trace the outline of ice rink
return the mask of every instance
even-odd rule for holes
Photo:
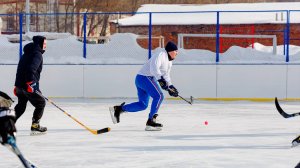
[[[165,100],[159,112],[159,120],[164,126],[162,131],[156,132],[144,132],[145,125],[150,107],[145,111],[137,113],[126,113],[121,116],[121,122],[115,125],[112,123],[108,108],[113,105],[124,102],[131,102],[136,99],[52,99],[56,104],[90,128],[97,129],[108,127],[112,128],[111,132],[98,135],[93,135],[48,102],[40,125],[48,126],[48,134],[39,136],[29,136],[33,107],[28,104],[27,110],[17,123],[17,142],[24,155],[40,168],[118,168],[122,167],[139,168],[293,168],[300,160],[300,147],[290,148],[291,142],[300,132],[300,117],[286,119],[280,116],[276,110],[273,102],[261,102],[239,101],[230,102],[218,101],[196,101],[192,106],[180,100]],[[21,162],[7,148],[0,146],[0,168],[11,168],[22,167]],[[295,112],[300,111],[300,102],[281,102],[282,108],[288,112]],[[203,124],[208,120],[208,125]]]

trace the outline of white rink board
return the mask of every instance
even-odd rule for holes
[[[14,87],[16,73],[17,67],[17,65],[0,65],[0,91],[3,91],[7,93],[7,94],[12,96],[13,95],[13,91]]]
[[[173,65],[171,72],[172,83],[173,83],[183,97],[187,97],[191,95],[194,97],[215,97],[217,93],[216,92],[216,65]]]
[[[85,92],[84,97],[100,97],[102,98],[107,97],[136,97],[135,78],[137,71],[140,69],[141,65],[134,65],[136,66],[128,65],[93,65],[89,66],[85,65],[84,68],[84,77],[85,81],[84,88]]]
[[[73,66],[65,65],[61,66],[53,65],[44,65],[43,68],[40,81],[40,88],[44,95],[48,96],[61,97],[83,97],[83,92],[84,94],[83,88],[84,84],[83,75],[83,66],[81,65],[71,65]]]
[[[228,65],[219,65],[217,68],[217,73],[218,78],[217,85],[218,85],[217,96],[219,98],[245,98],[243,97],[250,98],[263,98],[282,97],[286,97],[286,65],[234,65],[236,66]]]
[[[292,98],[299,98],[300,96],[300,66],[298,65],[289,65],[288,68],[287,85],[287,97]]]
[[[197,98],[271,98],[275,97],[284,98],[299,98],[300,92],[300,65],[173,65],[171,73],[172,82],[178,89],[183,97],[187,97],[191,95]],[[134,83],[136,74],[142,65],[44,65],[41,77],[40,86],[45,96],[54,97],[87,97],[102,98],[125,97],[137,97],[136,90]],[[0,65],[0,74],[2,79],[0,83],[1,90],[12,95],[13,88],[16,70],[17,65]]]

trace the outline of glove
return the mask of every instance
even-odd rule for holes
[[[167,82],[166,81],[162,76],[161,79],[158,80],[159,83],[162,89],[167,90],[168,88]]]
[[[1,134],[0,141],[2,137],[2,139],[1,143],[3,144],[7,143],[8,137],[11,136],[14,138],[15,138],[16,127],[15,126],[15,118],[11,116],[6,116],[4,117],[0,117],[0,136]]]
[[[37,83],[36,83],[32,81],[26,83],[27,85],[27,92],[33,93],[37,91],[38,89]]]
[[[177,97],[178,97],[179,92],[178,91],[173,85],[170,85],[168,91],[170,96]]]
[[[17,88],[15,86],[13,92],[16,97],[17,95]]]

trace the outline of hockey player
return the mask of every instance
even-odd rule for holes
[[[12,108],[11,110],[10,108],[13,103],[13,100],[5,93],[0,91],[0,143],[5,146],[13,152],[13,153],[17,155],[20,160],[25,168],[36,168],[36,166],[34,165],[28,160],[24,157],[19,149],[16,144],[16,140],[15,136],[16,132],[15,121],[15,112]]]
[[[46,47],[46,38],[42,36],[33,36],[33,42],[25,45],[23,49],[24,53],[19,61],[16,76],[14,93],[18,98],[18,104],[15,106],[16,118],[17,121],[25,111],[28,100],[35,108],[33,115],[31,129],[31,135],[46,133],[47,129],[48,128],[40,126],[40,120],[42,117],[46,103],[45,99],[35,92],[40,92],[39,86],[40,74],[42,70],[43,63],[43,59],[42,55],[45,51]]]
[[[163,93],[161,89],[168,91],[171,96],[176,97],[178,96],[178,90],[172,85],[170,76],[170,72],[172,65],[172,61],[176,58],[178,51],[177,46],[172,42],[168,42],[166,46],[164,51],[162,51],[157,54],[152,56],[143,66],[138,73],[135,79],[135,84],[137,89],[137,93],[139,101],[129,104],[122,103],[121,105],[117,105],[109,108],[114,125],[115,124],[120,122],[120,115],[124,112],[138,112],[144,110],[148,107],[149,97],[151,96],[153,99],[145,130],[150,131],[161,130],[163,126],[161,123],[157,123],[156,119],[158,115],[157,113],[164,98]]]
[[[10,137],[15,139],[15,134],[16,130],[15,125],[15,112],[12,110],[10,108],[13,103],[13,100],[5,93],[0,91],[0,136],[0,141],[3,145],[7,143],[7,142]]]

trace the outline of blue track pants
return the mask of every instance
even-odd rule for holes
[[[123,105],[122,109],[127,112],[138,112],[144,110],[148,107],[149,99],[150,95],[153,99],[149,115],[149,119],[152,119],[154,114],[156,114],[164,98],[161,88],[158,83],[155,79],[154,77],[147,76],[137,75],[135,80],[135,84],[137,88],[137,92],[139,101],[129,104]]]

